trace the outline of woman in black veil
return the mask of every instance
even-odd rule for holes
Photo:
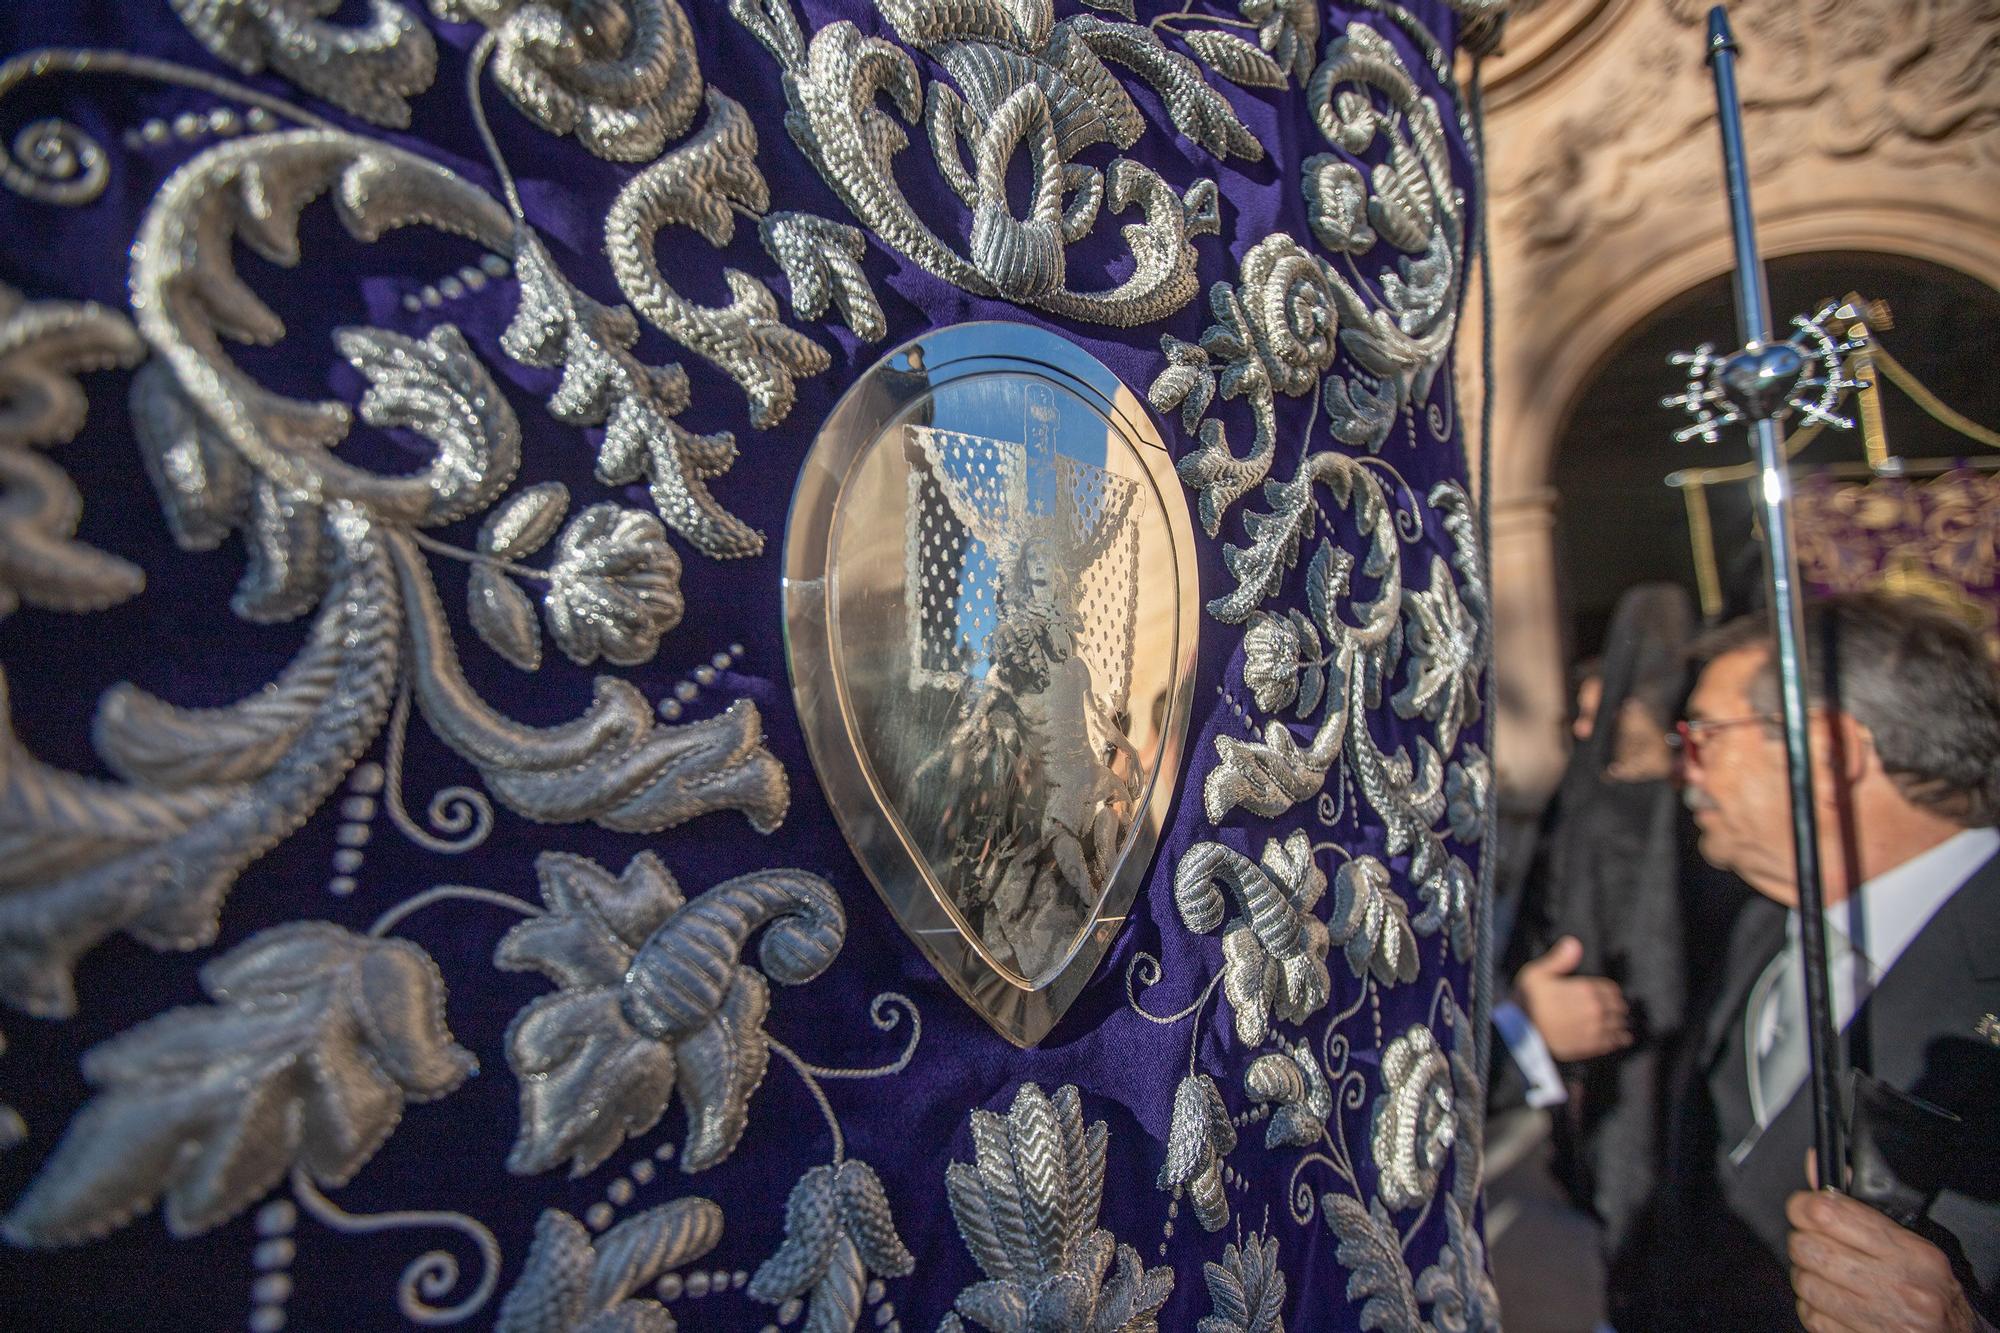
[[[1654,583],[1627,590],[1614,611],[1601,658],[1601,692],[1592,724],[1574,751],[1544,829],[1510,952],[1518,959],[1546,959],[1556,949],[1572,974],[1609,979],[1621,989],[1629,1012],[1629,1043],[1620,1050],[1564,1067],[1569,1101],[1556,1109],[1558,1170],[1576,1201],[1594,1211],[1604,1225],[1613,1323],[1640,1218],[1655,1184],[1662,1151],[1662,1115],[1673,1042],[1682,1026],[1700,962],[1733,895],[1727,879],[1701,861],[1674,779],[1674,758],[1666,740],[1690,685],[1687,649],[1699,627],[1689,597],[1678,585]]]

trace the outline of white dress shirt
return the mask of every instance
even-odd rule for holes
[[[1864,883],[1854,895],[1825,909],[1829,979],[1836,1025],[1844,1031],[1862,1004],[1941,907],[2000,847],[2000,829],[1983,828],[1964,831]],[[1808,1065],[1800,914],[1795,908],[1788,916],[1787,942],[1757,981],[1746,1003],[1743,1033],[1752,1110],[1758,1127],[1731,1155],[1740,1162],[1765,1127],[1780,1114],[1805,1081]]]

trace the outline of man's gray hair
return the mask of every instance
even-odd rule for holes
[[[1850,593],[1809,601],[1805,610],[1808,703],[1844,713],[1867,727],[1885,770],[1908,800],[1969,828],[2000,824],[2000,672],[1979,638],[1964,624],[1918,600],[1878,593]],[[1770,648],[1769,618],[1759,614],[1726,624],[1699,640],[1692,651],[1704,661],[1747,648]],[[1751,707],[1776,714],[1780,707],[1774,663],[1769,657],[1747,688]]]

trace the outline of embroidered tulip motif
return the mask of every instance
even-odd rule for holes
[[[636,1214],[595,1238],[570,1213],[548,1209],[539,1218],[533,1243],[520,1278],[502,1305],[494,1333],[671,1333],[676,1323],[657,1301],[635,1296],[666,1273],[702,1257],[720,1240],[723,1230],[723,1210],[707,1198],[685,1198]]]
[[[916,1263],[898,1235],[880,1179],[868,1164],[852,1159],[811,1169],[796,1184],[787,1202],[785,1241],[752,1277],[748,1295],[773,1305],[810,1294],[806,1328],[851,1331],[859,1318],[868,1273],[898,1278],[912,1272]]]
[[[1198,1221],[1206,1231],[1215,1232],[1227,1224],[1230,1211],[1222,1180],[1223,1158],[1236,1147],[1237,1133],[1213,1080],[1208,1075],[1191,1075],[1182,1080],[1176,1092],[1167,1145],[1167,1155],[1157,1180],[1158,1188],[1179,1195],[1184,1189],[1189,1195]]]

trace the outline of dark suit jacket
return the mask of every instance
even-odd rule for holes
[[[1657,1201],[1653,1268],[1633,1326],[1691,1327],[1700,1317],[1723,1329],[1795,1329],[1787,1272],[1785,1200],[1806,1185],[1804,1164],[1812,1139],[1809,1089],[1802,1087],[1739,1163],[1729,1157],[1753,1125],[1742,1036],[1749,991],[1785,940],[1785,912],[1761,898],[1741,913],[1708,1015],[1680,1062],[1670,1131],[1668,1188]],[[1965,1126],[1931,1152],[1948,1182],[1917,1227],[1951,1256],[1968,1291],[1990,1319],[2000,1290],[2000,1167],[1994,1153],[2000,1138],[2000,1049],[1978,1031],[1983,1016],[2000,1012],[2000,856],[1986,863],[1948,900],[1891,968],[1843,1034],[1852,1066],[1959,1115]]]

